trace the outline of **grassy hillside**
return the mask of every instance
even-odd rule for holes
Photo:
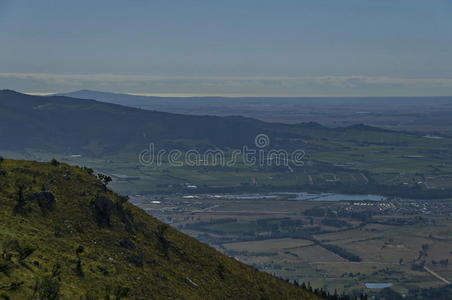
[[[212,248],[189,237],[160,222],[127,202],[125,198],[110,191],[87,169],[56,163],[41,163],[26,161],[5,160],[0,163],[0,298],[7,299],[317,299],[317,297],[300,288],[256,270],[221,254]]]

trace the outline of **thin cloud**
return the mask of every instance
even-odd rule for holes
[[[62,74],[40,73],[14,73],[2,72],[0,76],[0,84],[6,88],[8,83],[23,90],[35,92],[62,91],[87,88],[114,91],[126,91],[138,93],[166,93],[229,94],[241,94],[246,95],[262,93],[264,95],[272,94],[300,96],[344,95],[353,95],[359,93],[369,95],[397,95],[401,94],[412,95],[413,91],[429,92],[438,89],[440,93],[447,93],[452,94],[452,78],[412,78],[356,75],[350,76],[219,76],[175,76],[111,74]]]

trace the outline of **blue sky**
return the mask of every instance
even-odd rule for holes
[[[448,0],[272,0],[227,0],[165,0],[161,1],[71,0],[0,0],[0,88],[8,88],[29,92],[59,92],[83,89],[151,94],[210,95],[313,96],[452,95],[452,1]]]

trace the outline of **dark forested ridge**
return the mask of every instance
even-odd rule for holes
[[[284,136],[301,136],[293,131],[299,131],[297,127],[280,124],[273,124],[240,117],[220,117],[180,115],[161,112],[142,110],[118,105],[59,96],[31,96],[3,89],[0,93],[0,138],[2,143],[0,148],[19,149],[27,147],[59,152],[68,152],[75,151],[93,154],[115,153],[121,151],[142,149],[149,142],[160,142],[180,140],[188,140],[201,147],[214,146],[221,147],[253,144],[255,136],[263,131]]]
[[[301,123],[294,126],[280,123],[268,123],[249,118],[237,117],[192,116],[145,110],[90,100],[78,99],[61,96],[35,96],[23,94],[4,89],[0,94],[0,149],[20,150],[26,148],[43,149],[49,152],[77,152],[95,155],[108,154],[141,149],[150,143],[177,145],[180,148],[195,146],[199,148],[214,147],[240,147],[244,145],[254,145],[254,139],[257,134],[264,133],[270,136],[274,146],[278,143],[286,148],[299,146],[312,137],[335,135],[349,129],[345,128],[330,129],[314,123]],[[350,127],[350,131],[373,131],[373,127],[358,128]]]
[[[294,124],[313,121],[329,126],[348,126],[361,123],[388,129],[414,131],[429,133],[434,132],[451,135],[452,117],[452,97],[289,97],[216,97],[212,96],[196,97],[160,97],[112,93],[88,90],[80,90],[60,95],[83,99],[90,99],[145,109],[185,114],[226,116],[237,115],[254,118],[265,121],[281,122]]]

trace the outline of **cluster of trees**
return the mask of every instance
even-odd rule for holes
[[[237,222],[237,218],[219,218],[221,219],[217,219],[208,221],[201,221],[185,225],[180,227],[182,229],[187,229],[196,230],[209,233],[221,235],[226,233],[222,230],[209,228],[208,226],[213,225],[222,224],[235,223]]]
[[[426,219],[421,216],[414,216],[416,217],[400,218],[387,218],[383,221],[379,220],[374,222],[379,224],[386,225],[399,226],[410,225],[421,224],[426,222]]]
[[[449,264],[449,260],[447,259],[442,259],[444,260],[439,260],[438,262],[434,260],[431,261],[432,265],[436,266],[436,265],[440,264],[439,265],[443,267],[447,267]]]
[[[358,221],[365,222],[370,222],[374,220],[372,220],[373,212],[368,210],[364,211],[358,211],[360,212],[343,210],[338,210],[337,212],[337,216],[340,217],[350,218]]]
[[[284,228],[285,227],[302,227],[304,224],[302,220],[296,220],[290,219],[288,218],[287,220],[283,220],[280,222],[280,226]]]
[[[322,288],[312,288],[312,287],[309,282],[307,284],[303,282],[300,286],[300,287],[321,297],[324,299],[329,300],[367,300],[368,298],[367,294],[362,293],[362,294],[357,296],[347,295],[345,293],[339,294],[337,290],[335,290],[332,294],[326,290]],[[294,285],[298,285],[297,281]]]
[[[305,210],[304,213],[305,216],[320,217],[324,217],[326,214],[326,210],[324,208],[318,207],[314,207]]]
[[[336,218],[326,218],[322,219],[321,223],[326,226],[337,227],[349,227],[353,226],[352,224],[343,220]]]
[[[260,240],[272,238],[284,237],[303,238],[309,235],[306,230],[301,228],[304,224],[302,220],[296,220],[289,218],[270,218],[266,219],[261,219],[255,221],[258,228],[254,230],[255,226],[251,223],[244,223],[244,230],[247,224],[251,226],[253,230],[246,231],[242,232],[243,240]],[[208,226],[222,224],[235,223],[239,220],[236,218],[222,218],[208,221],[202,221],[184,225],[179,228],[184,229],[188,229],[197,230],[208,233],[218,234],[222,235],[229,231],[226,229],[218,228],[210,228]],[[271,233],[267,235],[261,235],[257,233],[262,232],[262,231]],[[240,236],[234,240],[240,239]]]
[[[197,228],[205,226],[213,225],[218,224],[222,224],[233,223],[237,222],[237,218],[220,218],[218,219],[214,219],[207,221],[201,221],[189,224],[187,224],[185,228]]]
[[[104,190],[108,189],[107,188],[107,186],[112,180],[113,179],[109,176],[104,174],[98,173],[100,174],[97,174],[98,179],[101,181],[104,187]]]
[[[330,244],[321,244],[322,247],[352,262],[358,262],[362,261],[361,257],[346,250],[336,245]]]
[[[444,300],[448,300],[452,299],[452,288],[449,284],[445,286],[436,288],[428,288],[420,289],[422,288],[413,289],[409,290],[408,293],[402,296],[402,295],[396,292],[391,289],[387,288],[380,291],[379,295],[382,299],[393,300],[417,299],[427,299]]]
[[[256,221],[256,223],[259,227],[260,230],[265,231],[270,231],[274,234],[275,234],[282,231],[293,231],[303,226],[304,224],[302,220],[295,220],[287,217],[285,218],[275,218],[261,219]]]

